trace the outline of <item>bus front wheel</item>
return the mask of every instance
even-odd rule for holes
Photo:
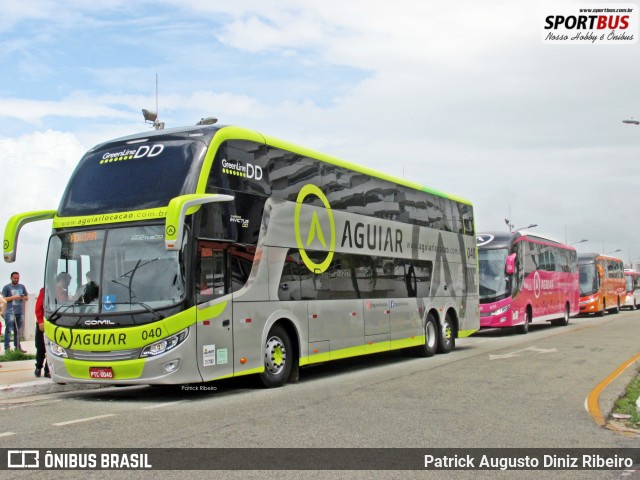
[[[279,387],[285,384],[290,374],[294,358],[291,340],[286,330],[281,325],[276,325],[271,328],[264,347],[264,362],[265,370],[259,377],[264,386],[270,388]]]
[[[529,330],[530,318],[529,310],[527,309],[525,313],[525,317],[524,322],[523,324],[517,326],[516,329],[517,333],[522,334],[527,334]]]

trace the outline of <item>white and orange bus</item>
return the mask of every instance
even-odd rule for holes
[[[640,272],[629,269],[624,270],[626,289],[626,299],[622,306],[628,308],[635,311],[640,303]]]
[[[626,300],[626,292],[624,274],[624,265],[622,259],[596,253],[585,253],[578,256],[580,279],[580,315],[594,314],[601,317],[607,311],[611,313],[618,313]]]

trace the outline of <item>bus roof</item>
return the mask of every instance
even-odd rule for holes
[[[578,263],[587,263],[594,262],[598,259],[602,259],[619,262],[624,262],[619,258],[610,256],[593,252],[591,253],[582,253],[578,254]]]
[[[515,232],[488,232],[478,233],[476,236],[478,249],[487,249],[508,248],[514,243],[523,238],[531,239],[531,240],[554,245],[558,247],[570,250],[575,250],[573,247],[569,246],[550,238],[524,231],[517,231]]]
[[[511,246],[513,239],[513,234],[509,233],[501,232],[485,232],[483,233],[478,233],[476,236],[477,244],[478,248],[483,249],[491,249],[508,248]]]
[[[459,196],[450,194],[403,179],[392,176],[364,166],[353,163],[282,140],[245,128],[228,125],[198,125],[194,126],[182,127],[161,130],[154,130],[130,135],[103,142],[93,147],[89,152],[103,148],[111,144],[133,143],[147,139],[167,136],[177,138],[184,138],[197,137],[209,144],[217,133],[224,130],[229,139],[247,140],[260,142],[274,147],[283,149],[303,156],[307,156],[331,164],[391,182],[413,189],[426,192],[464,204],[471,205],[470,201]]]

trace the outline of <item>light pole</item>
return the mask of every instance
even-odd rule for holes
[[[586,239],[582,239],[582,240],[569,244],[572,246],[575,245],[582,243],[588,242],[590,240]]]
[[[533,228],[539,226],[536,224],[530,224],[530,225],[523,227],[521,227],[514,230],[517,231],[525,229]]]
[[[508,227],[510,232],[517,231],[525,229],[537,227],[539,225],[535,224],[531,224],[525,227],[521,227],[516,229],[514,229],[514,224],[511,223],[510,220],[505,218],[505,222]]]
[[[611,252],[606,253],[608,254],[611,254],[623,251],[620,249],[618,249]]]
[[[509,232],[513,232],[512,231],[514,225],[510,223],[510,220],[508,219],[504,219],[507,226],[508,226],[509,230]]]
[[[640,121],[637,120],[632,117],[633,118],[622,120],[623,123],[627,124],[640,125]]]

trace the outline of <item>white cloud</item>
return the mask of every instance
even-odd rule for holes
[[[91,119],[99,117],[117,119],[127,118],[129,114],[108,104],[110,101],[82,94],[56,101],[47,101],[11,98],[5,98],[0,101],[0,116],[21,120],[41,127],[45,118],[50,116],[70,118]]]
[[[3,185],[1,193],[0,225],[3,229],[11,215],[27,211],[56,209],[70,175],[86,147],[80,144],[73,134],[48,130],[36,132],[16,138],[0,138],[0,168],[3,173]],[[6,264],[2,271],[21,271],[21,280],[30,292],[36,293],[44,277],[44,260],[48,239],[51,229],[51,221],[44,221],[23,227],[17,252],[17,261],[12,264]]]

